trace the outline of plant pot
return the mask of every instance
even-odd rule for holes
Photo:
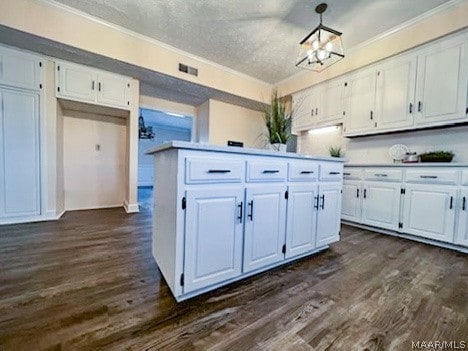
[[[282,152],[286,152],[287,145],[285,144],[279,143],[276,143],[272,144],[268,144],[269,150]]]

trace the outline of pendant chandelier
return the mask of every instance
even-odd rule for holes
[[[327,3],[322,3],[317,6],[315,10],[320,16],[320,24],[307,36],[300,42],[300,50],[296,65],[298,67],[304,68],[319,72],[344,58],[344,53],[341,38],[342,33],[328,27],[322,24],[322,14],[327,10]]]

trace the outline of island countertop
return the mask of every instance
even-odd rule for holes
[[[236,147],[221,146],[209,144],[187,142],[183,141],[170,141],[150,149],[145,152],[145,154],[153,154],[174,148],[179,149],[195,150],[217,152],[223,153],[242,154],[250,155],[269,156],[288,158],[312,160],[339,162],[345,162],[344,158],[329,157],[323,156],[315,156],[299,154],[291,152],[282,152],[263,149]]]
[[[377,167],[375,168],[382,167],[406,167],[410,168],[427,167],[468,167],[468,163],[444,162],[419,162],[417,163],[345,163],[344,166],[347,167]]]

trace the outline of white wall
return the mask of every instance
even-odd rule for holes
[[[68,111],[63,111],[64,115],[63,122],[64,174],[65,210],[87,209],[103,207],[122,206],[126,198],[127,178],[127,119],[121,118]],[[96,144],[100,145],[100,151],[96,150]]]
[[[388,153],[389,148],[395,144],[404,144],[412,151],[419,153],[438,150],[445,150],[452,151],[456,154],[453,162],[468,163],[468,126],[461,126],[443,129],[427,130],[363,137],[348,139],[341,136],[341,126],[334,132],[323,134],[316,134],[302,133],[299,139],[299,152],[311,155],[328,155],[328,149],[330,145],[338,146],[342,146],[345,152],[345,157],[352,163],[388,163],[393,161]]]

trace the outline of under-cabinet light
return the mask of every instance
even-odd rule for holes
[[[329,126],[327,127],[320,128],[316,129],[313,129],[308,131],[308,134],[324,134],[333,132],[337,130],[338,128],[338,126]]]

